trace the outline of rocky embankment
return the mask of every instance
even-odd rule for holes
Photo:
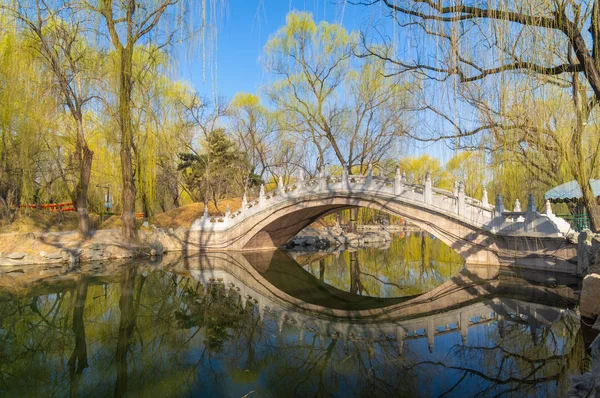
[[[383,227],[362,232],[354,233],[345,232],[338,225],[331,227],[323,227],[319,229],[308,227],[303,230],[287,244],[287,248],[296,251],[314,251],[340,247],[355,248],[363,248],[368,247],[383,248],[388,247],[392,237],[391,233]]]
[[[164,229],[151,226],[138,231],[138,241],[129,243],[122,241],[120,229],[93,231],[89,238],[82,241],[75,232],[44,232],[0,234],[0,266],[17,268],[33,264],[72,264],[104,260],[156,256],[168,252],[176,252],[184,250],[188,229],[184,227]],[[339,247],[350,248],[377,247],[386,248],[391,240],[391,233],[384,229],[367,231],[362,233],[344,233],[339,226],[316,229],[308,227],[288,244],[288,248],[298,251],[316,251]]]
[[[584,277],[582,286],[579,311],[582,318],[582,323],[592,326],[595,331],[600,332],[600,235],[591,232],[586,230],[580,233],[578,237],[578,248],[577,252],[578,266],[578,274]],[[582,375],[572,376],[570,388],[568,394],[569,397],[600,397],[600,334],[593,342],[590,347],[592,360],[591,371],[587,372]]]
[[[93,231],[89,238],[81,241],[76,232],[47,232],[0,234],[0,267],[18,267],[35,264],[41,264],[80,263],[104,260],[155,256],[172,251],[181,251],[186,238],[187,229],[183,227],[176,229],[161,229],[152,227],[148,229],[138,231],[138,238],[137,242],[127,243],[123,241],[120,230],[103,230]]]

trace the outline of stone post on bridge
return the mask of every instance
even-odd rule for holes
[[[278,179],[278,191],[279,195],[284,196],[285,192],[285,188],[284,187],[282,176],[280,175]]]
[[[397,166],[395,171],[394,188],[394,195],[400,195],[402,191],[402,186],[403,184],[399,166]]]
[[[497,194],[495,201],[494,215],[494,219],[492,224],[493,226],[492,231],[496,231],[498,227],[499,227],[503,224],[504,220],[504,216],[503,215],[504,211],[504,207],[502,198],[500,194]]]
[[[304,183],[304,173],[302,169],[299,169],[297,183],[297,188],[299,189],[303,187]]]
[[[486,207],[489,207],[488,195],[487,191],[484,186],[483,190],[482,199],[482,205]]]
[[[342,164],[343,169],[342,170],[341,183],[344,190],[350,190],[350,185],[348,171],[346,164]]]
[[[368,167],[367,175],[366,179],[366,183],[367,189],[372,184],[373,176],[373,172],[372,163],[369,162]]]
[[[424,202],[430,205],[434,202],[433,201],[432,180],[429,172],[427,172],[425,177],[424,192]]]
[[[244,217],[246,212],[247,206],[248,205],[246,193],[245,192],[242,199],[242,203],[240,211],[241,211],[241,216]]]
[[[463,182],[461,181],[458,186],[457,205],[457,210],[458,214],[464,216],[466,213],[466,202],[465,187]]]
[[[265,193],[264,184],[261,184],[259,195],[259,209],[263,209],[265,202]]]
[[[533,194],[530,193],[528,197],[528,202],[526,214],[526,230],[529,230],[531,228],[535,229],[535,226],[533,225],[532,224],[536,217],[537,210],[534,199]]]
[[[319,171],[319,190],[322,191],[326,189],[326,180],[322,166],[321,169]]]
[[[226,224],[229,223],[230,218],[231,214],[231,211],[230,206],[228,203],[226,207],[224,221]]]
[[[516,199],[515,201],[514,210],[512,211],[516,212],[520,212],[522,211],[521,206],[519,199]]]

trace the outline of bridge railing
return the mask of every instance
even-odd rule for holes
[[[475,227],[498,234],[511,235],[521,235],[566,236],[571,230],[567,222],[553,215],[548,202],[546,214],[537,212],[531,194],[527,212],[522,212],[517,200],[514,212],[505,212],[500,195],[496,198],[496,206],[491,206],[488,202],[487,193],[484,188],[481,200],[466,196],[464,184],[460,182],[455,183],[453,191],[433,187],[431,176],[427,173],[424,184],[408,184],[405,175],[397,168],[395,178],[373,176],[371,167],[366,175],[348,175],[345,170],[341,176],[327,176],[322,173],[317,177],[305,180],[301,175],[294,183],[284,186],[281,177],[275,190],[266,193],[262,185],[257,200],[247,201],[245,194],[241,208],[233,212],[227,207],[224,215],[219,217],[209,217],[206,207],[204,216],[193,223],[192,229],[216,231],[228,229],[246,218],[273,207],[287,200],[326,193],[366,194],[380,198],[404,201],[442,213],[467,223]]]

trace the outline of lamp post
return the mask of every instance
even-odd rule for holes
[[[103,221],[103,216],[105,212],[105,209],[107,213],[112,207],[112,204],[110,194],[110,186],[108,185],[102,185],[98,184],[97,187],[106,189],[105,200],[103,205],[103,209],[101,213],[101,224]]]

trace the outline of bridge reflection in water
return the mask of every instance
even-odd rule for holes
[[[228,396],[353,395],[407,396],[472,395],[492,396],[507,392],[519,396],[558,396],[568,387],[568,375],[580,372],[585,352],[579,330],[579,320],[570,309],[577,301],[571,288],[531,284],[524,277],[498,275],[487,267],[467,268],[429,292],[418,296],[385,298],[360,295],[331,286],[309,273],[283,251],[251,253],[214,253],[184,258],[173,257],[127,264],[84,265],[83,269],[65,274],[61,269],[40,269],[21,274],[2,274],[0,281],[0,394],[8,396],[145,394],[178,396],[187,394]]]

